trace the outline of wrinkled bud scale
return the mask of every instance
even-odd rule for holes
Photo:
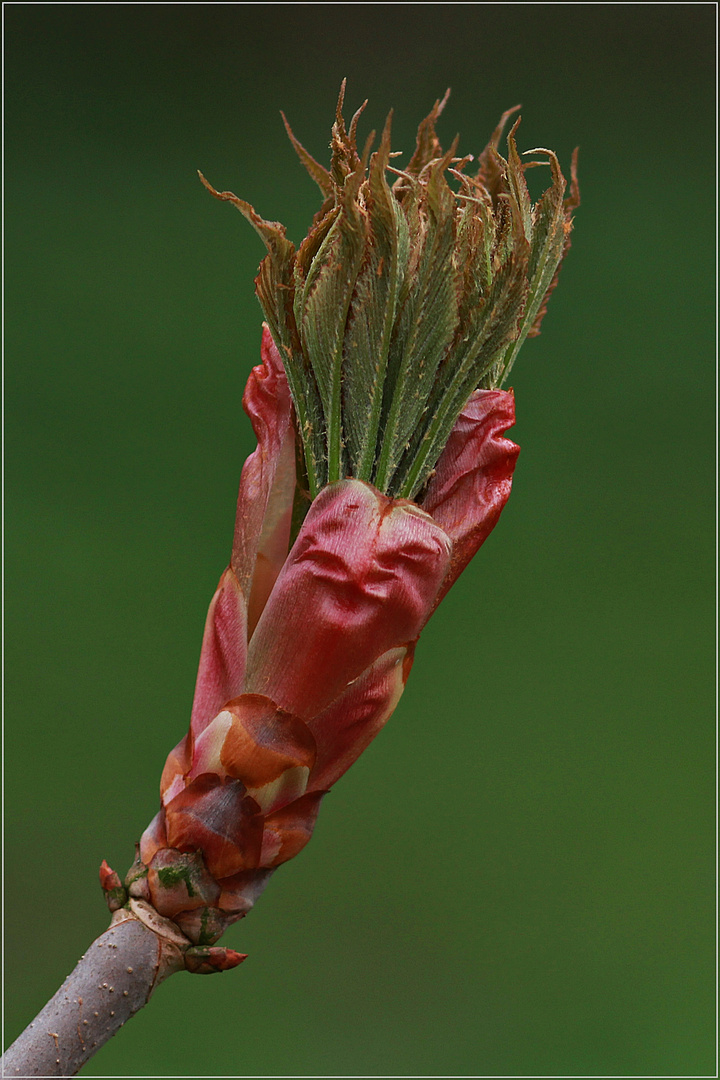
[[[376,153],[356,151],[357,113],[346,132],[340,95],[329,172],[312,159],[291,134],[294,146],[326,198],[309,234],[296,253],[280,225],[263,221],[248,204],[225,192],[257,228],[269,248],[256,284],[266,316],[260,365],[252,370],[243,400],[259,443],[242,470],[231,563],[221,578],[206,619],[190,728],[168,757],[161,779],[161,809],[146,830],[124,885],[104,864],[100,878],[111,905],[128,895],[150,902],[194,943],[187,969],[205,973],[235,966],[243,955],[211,947],[227,926],[248,913],[276,868],[300,852],[312,835],[322,798],[378,733],[396,707],[411,668],[417,639],[434,608],[492,530],[508,497],[518,448],[503,435],[514,423],[514,395],[499,388],[524,337],[536,331],[568,240],[571,202],[563,202],[565,184],[551,152],[552,186],[531,208],[512,130],[507,161],[497,151],[506,113],[471,177],[464,172],[470,159],[442,152],[434,130],[441,103],[420,126],[416,151],[405,171],[391,169],[389,120]]]

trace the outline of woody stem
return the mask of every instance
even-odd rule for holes
[[[148,904],[132,902],[130,906],[116,912],[108,930],[95,940],[54,996],[3,1055],[0,1064],[1,1076],[74,1076],[91,1057],[137,1012],[146,1004],[158,983],[184,966],[183,954],[189,943],[168,920],[160,918]]]

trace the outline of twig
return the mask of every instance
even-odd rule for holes
[[[72,1076],[137,1012],[146,1004],[157,985],[171,974],[185,968],[185,953],[190,944],[173,923],[159,916],[149,904],[131,899],[129,905],[115,912],[109,929],[96,939],[54,996],[6,1052],[0,1063],[3,1077]]]

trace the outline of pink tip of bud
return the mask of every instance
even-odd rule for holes
[[[185,954],[185,968],[192,973],[207,974],[228,970],[237,966],[246,959],[247,955],[228,948],[209,946],[196,946],[187,950]]]
[[[113,912],[121,908],[125,903],[127,899],[127,892],[118,874],[110,868],[104,859],[101,864],[99,873],[100,883],[105,895],[106,902],[110,911]]]
[[[110,868],[106,861],[103,860],[100,867],[99,874],[100,882],[102,889],[106,892],[122,887],[122,883],[118,874]]]

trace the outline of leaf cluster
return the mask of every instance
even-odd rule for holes
[[[364,104],[345,128],[342,85],[332,132],[330,168],[326,169],[304,149],[285,122],[293,147],[325,198],[307,236],[296,251],[281,223],[264,221],[251,206],[230,192],[218,192],[202,179],[216,197],[232,202],[256,228],[268,249],[256,279],[256,290],[274,340],[281,353],[296,411],[308,489],[311,499],[327,484],[348,476],[371,482],[389,496],[415,498],[424,486],[468,397],[477,388],[499,388],[508,376],[524,338],[537,334],[569,240],[572,211],[579,203],[574,157],[570,198],[555,153],[541,148],[527,152],[543,158],[523,163],[516,147],[517,120],[507,138],[508,157],[497,150],[507,121],[517,108],[505,113],[480,156],[473,176],[466,171],[472,157],[456,158],[458,139],[444,153],[434,128],[448,97],[438,102],[419,126],[415,150],[404,171],[391,166],[391,113],[373,154],[374,132],[359,151],[356,130]],[[526,169],[550,163],[551,185],[532,206],[525,177]]]

